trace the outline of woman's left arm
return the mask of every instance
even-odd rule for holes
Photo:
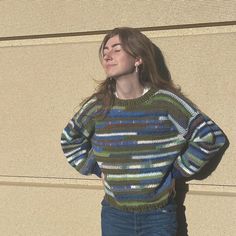
[[[222,131],[215,122],[213,122],[210,118],[205,115],[201,113],[197,113],[196,116],[191,119],[188,126],[187,131],[184,137],[187,141],[187,147],[183,153],[179,155],[174,164],[172,173],[174,178],[183,177],[188,177],[193,175],[200,171],[205,164],[212,158],[217,155],[221,148],[225,145],[227,139]]]
[[[223,132],[216,123],[207,116],[198,110],[188,99],[179,96],[168,91],[162,91],[163,95],[163,98],[167,104],[168,110],[168,114],[169,118],[173,123],[179,132],[181,136],[185,139],[186,143],[186,148],[182,151],[173,164],[172,175],[175,178],[184,177],[188,177],[193,175],[200,171],[204,165],[208,163],[210,159],[214,158],[225,144],[227,140],[227,138]]]

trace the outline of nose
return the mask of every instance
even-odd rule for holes
[[[103,57],[105,61],[112,60],[112,55],[111,51],[107,51],[104,55]]]

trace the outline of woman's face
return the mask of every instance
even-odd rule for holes
[[[120,40],[118,35],[116,35],[108,40],[104,47],[103,51],[102,64],[104,70],[108,77],[118,78],[122,76],[129,75],[135,72],[135,63],[136,59],[129,54],[123,49],[122,44]]]

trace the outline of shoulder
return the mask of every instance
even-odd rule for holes
[[[97,113],[99,106],[99,105],[98,101],[96,97],[92,97],[94,98],[91,98],[85,102],[83,104],[79,110],[75,115],[75,119],[77,119],[77,118],[86,116],[88,117],[95,116],[96,112]]]
[[[157,100],[165,105],[168,111],[169,110],[171,112],[177,111],[187,113],[191,116],[193,116],[197,114],[198,112],[196,105],[189,99],[180,93],[180,94],[175,93],[171,91],[163,89],[159,89],[155,94],[155,96]]]

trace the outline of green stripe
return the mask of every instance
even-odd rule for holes
[[[189,160],[198,165],[199,167],[205,165],[203,164],[207,163],[207,161],[201,160],[197,157],[190,153],[188,153]]]
[[[158,100],[160,100],[159,102],[163,101],[164,102],[170,103],[174,105],[173,107],[174,107],[179,110],[189,118],[191,117],[191,113],[187,110],[185,106],[178,101],[171,97],[167,95],[161,94],[160,93],[158,97],[157,95]],[[168,105],[165,105],[165,107],[168,107]]]

